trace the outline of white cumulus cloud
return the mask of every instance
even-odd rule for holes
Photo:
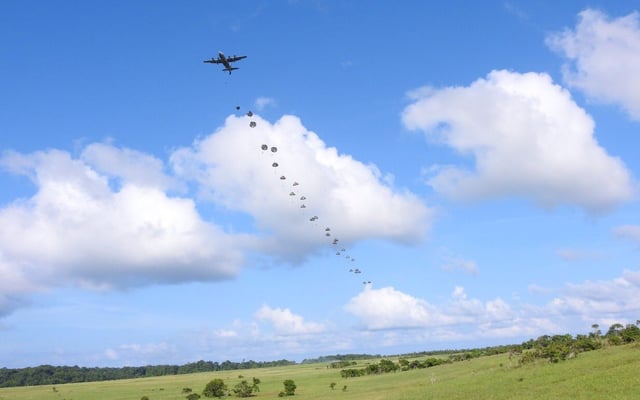
[[[344,243],[371,238],[389,239],[404,242],[414,242],[421,239],[431,222],[432,211],[416,196],[409,192],[395,189],[385,182],[379,170],[374,165],[366,165],[328,146],[314,133],[306,129],[295,116],[285,116],[273,124],[255,115],[251,119],[257,125],[251,129],[248,117],[228,117],[225,124],[213,134],[195,142],[192,147],[179,149],[172,154],[171,159],[174,170],[184,179],[197,181],[202,196],[230,209],[252,215],[259,231],[274,233],[258,244],[260,250],[298,260],[316,249],[325,247],[330,239],[337,238]],[[331,238],[325,236],[325,227],[331,228]],[[317,221],[309,220],[318,215]]]
[[[640,77],[638,73],[640,69],[640,28],[638,11],[613,20],[599,10],[587,9],[579,13],[579,21],[573,30],[569,29],[548,36],[546,41],[549,46],[563,55],[569,62],[563,66],[563,77],[567,84],[581,90],[594,99],[603,102],[620,104],[633,119],[640,120]]]
[[[428,138],[442,143],[475,160],[475,168],[467,169],[456,166],[432,166],[428,182],[436,191],[460,200],[474,200],[505,196],[517,196],[531,199],[541,206],[577,205],[591,212],[603,212],[634,197],[634,190],[630,173],[620,159],[610,156],[598,143],[594,136],[594,123],[591,117],[572,100],[568,92],[552,82],[550,77],[543,73],[518,73],[501,70],[492,72],[484,79],[479,79],[467,87],[451,87],[440,89],[423,88],[412,93],[413,103],[404,110],[402,118],[406,128],[424,131]]]
[[[311,334],[320,333],[326,329],[323,324],[314,322],[305,322],[303,317],[292,313],[288,308],[283,309],[279,308],[272,308],[264,304],[256,313],[256,318],[262,321],[266,321],[272,324],[277,334],[286,336],[288,335]]]
[[[424,300],[399,291],[391,287],[376,289],[365,286],[365,290],[350,300],[345,307],[346,311],[357,317],[366,328],[372,330],[406,328],[429,328],[467,324],[491,323],[508,321],[516,316],[509,305],[499,298],[484,302],[477,299],[468,299],[463,287],[456,287],[453,292],[450,301],[443,305],[433,305]]]
[[[99,172],[88,160],[122,159],[129,157],[132,153],[110,147],[90,146],[91,157],[76,159],[65,151],[51,150],[29,154],[7,153],[0,159],[2,165],[15,172],[25,174],[31,178],[36,188],[35,194],[29,198],[16,200],[0,209],[0,269],[6,270],[0,289],[0,298],[5,302],[15,294],[48,287],[73,284],[94,288],[127,287],[149,284],[222,279],[235,275],[242,262],[242,255],[238,250],[238,238],[225,233],[218,227],[201,219],[191,198],[169,197],[163,190],[167,182],[153,167],[132,178],[120,175],[115,167],[104,173]],[[141,164],[148,165],[155,164],[149,157],[142,157]],[[151,176],[150,180],[143,184],[137,182],[145,175]],[[110,183],[114,179],[121,180],[115,189]],[[101,154],[104,149],[108,155]]]

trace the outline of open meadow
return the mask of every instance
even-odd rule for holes
[[[181,400],[186,398],[183,388],[189,388],[200,394],[208,381],[221,377],[230,388],[242,380],[261,379],[260,390],[253,398],[278,398],[278,393],[283,390],[283,380],[293,379],[297,387],[294,398],[307,399],[390,399],[407,400],[438,399],[597,399],[638,399],[640,389],[640,345],[632,345],[616,346],[579,354],[577,358],[553,364],[542,362],[515,368],[516,361],[505,354],[489,356],[422,369],[352,378],[341,378],[339,369],[327,368],[327,364],[308,364],[279,367],[179,375],[125,380],[86,383],[8,388],[0,389],[0,400],[138,400],[145,396],[150,400]],[[357,367],[365,366],[367,361],[359,361]]]

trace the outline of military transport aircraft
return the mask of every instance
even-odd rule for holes
[[[230,75],[233,70],[237,70],[237,67],[232,67],[230,63],[242,60],[248,56],[236,56],[226,57],[222,52],[218,52],[218,58],[212,58],[209,60],[205,60],[202,62],[206,63],[219,64],[223,64],[225,68],[224,67],[223,71],[228,71]]]

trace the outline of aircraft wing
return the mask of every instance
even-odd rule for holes
[[[247,58],[247,56],[237,56],[233,55],[235,56],[227,57],[227,61],[229,62],[233,62],[241,60],[245,58]]]
[[[205,60],[202,62],[207,63],[218,64],[223,62],[214,58],[209,59],[211,60]]]

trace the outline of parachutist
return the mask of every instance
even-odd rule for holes
[[[275,161],[272,165],[273,168],[278,167],[279,164],[276,162]]]
[[[275,147],[271,147],[271,152],[275,153],[276,151],[277,153],[277,147],[273,146]]]
[[[248,111],[246,115],[249,117],[252,117],[253,115],[252,111]]]
[[[249,125],[252,129],[253,128],[256,126],[256,122],[255,121],[251,121]]]
[[[267,149],[268,151],[268,146],[265,144],[264,143],[261,147],[261,149],[266,151]]]

